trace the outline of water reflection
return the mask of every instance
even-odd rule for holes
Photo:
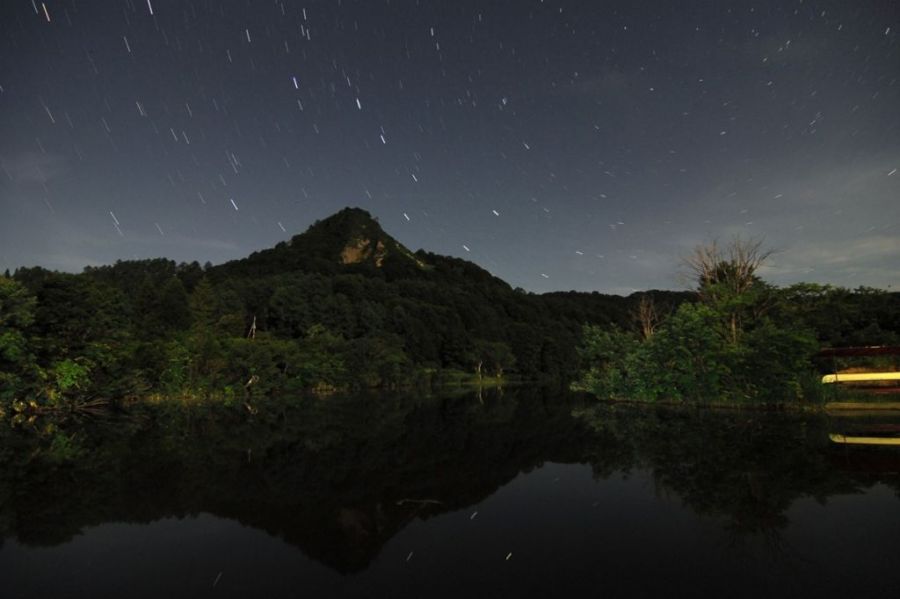
[[[830,417],[792,414],[728,413],[692,410],[619,408],[607,405],[599,405],[576,413],[596,431],[600,450],[588,458],[598,476],[604,478],[618,470],[642,469],[650,471],[659,488],[677,496],[696,513],[718,518],[735,541],[748,535],[760,536],[773,550],[780,547],[780,532],[789,525],[787,511],[799,498],[810,497],[823,504],[832,495],[860,493],[879,482],[899,489],[900,453],[834,446],[829,441],[827,432],[836,425]],[[889,467],[874,472],[867,466],[879,462]]]
[[[340,574],[366,571],[390,540],[410,526],[465,509],[465,517],[504,485],[547,464],[588,464],[596,481],[645,476],[657,496],[669,497],[713,522],[735,546],[751,538],[776,554],[784,550],[782,534],[791,525],[791,507],[808,497],[823,504],[835,495],[860,494],[879,484],[897,494],[900,489],[900,453],[892,448],[836,447],[827,439],[836,422],[824,416],[664,409],[600,404],[577,397],[528,389],[449,397],[360,396],[267,403],[253,415],[239,409],[188,407],[136,410],[127,416],[67,425],[72,447],[60,458],[47,439],[4,428],[0,445],[0,536],[29,547],[66,544],[87,528],[110,522],[137,524],[209,513],[276,536]],[[541,476],[526,479],[552,485],[545,467]],[[545,487],[517,485],[536,495]],[[640,501],[631,495],[620,503]],[[666,537],[652,540],[664,546]]]

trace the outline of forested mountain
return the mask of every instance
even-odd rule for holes
[[[74,396],[115,396],[149,394],[192,394],[237,396],[359,386],[376,387],[434,383],[469,376],[508,376],[569,382],[580,368],[578,347],[584,325],[634,330],[639,300],[649,296],[660,318],[696,297],[693,292],[655,291],[624,297],[591,293],[562,292],[538,295],[515,289],[471,262],[421,251],[413,253],[382,230],[377,220],[363,210],[348,207],[277,246],[219,266],[177,263],[163,259],[118,262],[114,265],[86,268],[82,274],[63,274],[39,268],[20,268],[10,277],[0,277],[0,306],[4,331],[0,357],[4,399],[38,396],[51,400]],[[898,332],[898,295],[864,289],[854,292],[818,286],[797,286],[782,293],[795,307],[795,317],[811,324],[824,344],[837,344],[864,329],[874,341]]]

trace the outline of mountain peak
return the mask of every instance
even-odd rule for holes
[[[381,231],[377,218],[373,217],[368,211],[358,207],[346,207],[324,219],[314,222],[303,235],[307,234],[316,229],[341,230],[365,229],[376,228]]]
[[[293,237],[290,242],[291,248],[313,256],[346,265],[364,263],[380,269],[386,259],[396,258],[413,260],[419,266],[425,266],[410,251],[383,230],[375,217],[365,210],[354,207],[347,207],[309,227],[306,232]]]
[[[290,241],[277,243],[276,247],[255,252],[246,258],[222,264],[222,272],[261,275],[277,274],[295,271],[335,274],[346,268],[356,271],[380,272],[390,277],[411,276],[433,268],[383,230],[375,217],[365,210],[359,208],[347,207],[324,219],[315,222],[303,233],[293,236]]]

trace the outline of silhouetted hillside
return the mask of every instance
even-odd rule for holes
[[[473,263],[420,250],[414,253],[388,235],[367,211],[349,207],[268,250],[221,265],[178,264],[166,259],[122,261],[110,266],[86,268],[81,275],[58,273],[39,268],[18,269],[13,276],[0,278],[3,326],[10,331],[3,339],[1,401],[32,397],[51,402],[88,397],[117,397],[148,394],[221,396],[227,398],[351,387],[387,387],[440,383],[467,377],[510,377],[571,382],[582,366],[578,349],[585,324],[638,332],[637,307],[642,297],[652,298],[657,317],[663,320],[682,302],[695,300],[692,292],[652,291],[625,297],[595,293],[559,292],[537,295],[514,288]],[[814,331],[821,345],[898,342],[900,294],[868,289],[855,290],[800,284],[779,291],[777,308],[793,321]]]

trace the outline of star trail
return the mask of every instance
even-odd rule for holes
[[[407,246],[470,259],[512,284],[534,292],[571,289],[622,293],[651,288],[681,288],[679,258],[700,242],[737,236],[761,238],[776,252],[762,276],[777,284],[805,281],[888,288],[900,279],[900,9],[892,2],[716,2],[712,3],[528,1],[504,2],[352,2],[101,0],[5,0],[0,18],[0,268],[38,265],[66,271],[127,259],[161,257],[218,264],[276,244],[345,206],[360,206],[378,217],[384,229]]]

